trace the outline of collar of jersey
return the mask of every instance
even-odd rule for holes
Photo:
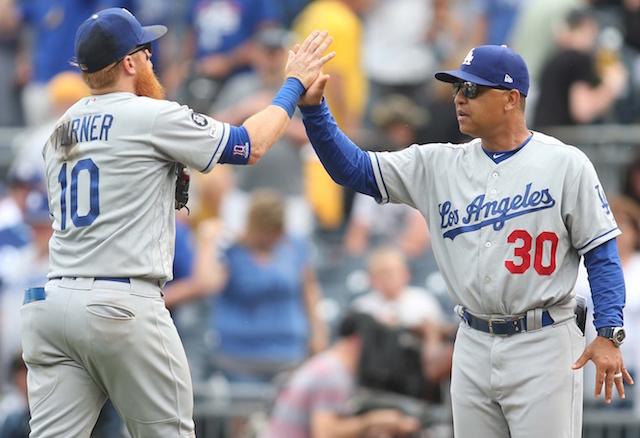
[[[497,164],[509,158],[519,151],[532,139],[533,133],[519,146],[519,147],[513,150],[506,151],[502,152],[498,151],[487,151],[486,149],[482,148],[486,155],[493,161]]]

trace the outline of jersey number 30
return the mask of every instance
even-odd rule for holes
[[[99,214],[99,173],[97,165],[90,159],[82,159],[75,164],[71,170],[70,181],[70,217],[73,224],[77,227],[83,227],[91,225]],[[78,177],[83,172],[88,172],[89,190],[88,194],[89,204],[89,210],[86,214],[82,215],[78,213]],[[64,163],[58,176],[58,181],[61,186],[61,195],[60,199],[61,211],[61,230],[66,230],[67,206],[66,197],[68,181],[67,170],[67,163]]]
[[[556,254],[558,243],[558,236],[553,232],[546,231],[539,234],[535,240],[535,244],[533,266],[536,272],[541,275],[550,275],[556,270]],[[510,272],[514,274],[522,274],[530,268],[531,264],[531,251],[534,241],[532,236],[525,230],[514,230],[508,237],[508,242],[514,244],[521,246],[514,246],[514,255],[519,263],[512,260],[505,261],[505,265]],[[544,261],[545,247],[548,249],[548,259]]]

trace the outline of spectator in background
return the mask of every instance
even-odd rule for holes
[[[619,60],[613,59],[607,65],[596,65],[595,53],[600,27],[598,20],[591,9],[573,9],[567,16],[565,25],[560,28],[557,34],[558,50],[544,66],[540,80],[540,88],[533,121],[535,129],[542,129],[551,126],[590,124],[600,121],[626,88],[628,76],[627,70]]]
[[[392,246],[381,246],[373,250],[367,260],[367,269],[369,276],[371,291],[356,298],[352,303],[352,307],[355,311],[372,315],[376,320],[389,325],[410,329],[420,334],[423,338],[423,366],[429,379],[435,382],[449,377],[451,368],[452,350],[452,341],[456,328],[447,322],[449,318],[445,315],[438,300],[427,289],[410,286],[411,274],[406,258],[402,251]]]
[[[305,128],[298,113],[292,120],[283,136],[259,162],[250,168],[240,169],[238,165],[233,168],[235,186],[224,194],[220,213],[226,227],[235,232],[240,232],[244,229],[251,192],[259,188],[270,188],[278,191],[285,197],[285,223],[287,233],[303,237],[310,237],[315,227],[313,213],[304,194],[304,181],[301,149],[308,144]],[[256,50],[252,62],[252,70],[237,75],[227,81],[214,103],[211,112],[214,118],[240,124],[249,116],[272,101],[283,82],[283,70],[288,54],[288,49],[293,48],[292,34],[284,28],[265,28],[256,35]]]
[[[27,125],[35,126],[49,118],[51,106],[46,89],[48,82],[58,73],[75,69],[70,63],[74,56],[74,45],[75,31],[81,23],[97,10],[119,4],[114,0],[42,0],[24,1],[10,0],[0,13],[19,26],[27,26],[30,32],[23,35],[22,45],[26,51],[22,56],[29,56],[31,66],[20,79],[24,82],[22,92],[22,101]]]
[[[438,67],[438,60],[434,41],[436,37],[436,4],[443,1],[423,0],[378,0],[363,16],[363,64],[366,75],[369,80],[369,100],[367,108],[366,126],[373,126],[372,109],[388,95],[399,94],[415,101],[418,106],[425,106],[428,97],[426,87]],[[449,36],[456,39],[455,33]]]
[[[624,309],[624,321],[627,333],[627,338],[621,350],[626,368],[634,378],[640,374],[640,204],[633,199],[625,196],[616,196],[609,199],[609,207],[622,233],[616,239],[620,260],[622,265],[626,289],[626,301]],[[621,408],[633,408],[636,414],[640,417],[640,399],[635,386],[629,386],[625,400],[615,400],[614,406]],[[588,309],[593,310],[593,306],[586,268],[581,264],[576,285],[577,293],[589,299]],[[585,371],[585,397],[593,399],[595,390],[594,383],[594,366]],[[591,342],[597,336],[593,322],[593,312],[589,311],[586,333],[587,342]]]
[[[402,204],[378,205],[372,197],[356,193],[354,196],[353,205],[344,237],[344,249],[351,256],[361,256],[369,249],[371,241],[381,243],[395,243],[411,258],[422,257],[430,246],[429,233],[424,218],[417,210]],[[372,116],[377,129],[374,134],[375,147],[373,141],[370,149],[377,150],[383,144],[393,150],[398,150],[416,142],[417,132],[429,122],[427,113],[406,96],[399,94],[383,97],[375,106]],[[450,102],[450,90],[448,93]]]
[[[55,75],[46,85],[46,96],[50,104],[47,114],[43,114],[43,121],[30,129],[15,137],[12,143],[14,158],[13,168],[23,173],[35,175],[43,180],[45,174],[44,161],[42,155],[43,146],[53,131],[56,123],[69,107],[81,99],[90,95],[89,88],[84,82],[80,73],[76,71],[65,71]]]
[[[26,206],[27,197],[33,189],[44,189],[44,175],[34,170],[33,166],[29,165],[22,165],[18,160],[14,160],[10,167],[8,177],[8,185],[6,193],[0,199],[0,231],[23,223],[23,217]]]
[[[356,415],[350,409],[350,400],[355,396],[357,387],[357,376],[362,346],[362,332],[370,317],[362,314],[350,313],[340,323],[337,339],[328,350],[309,359],[292,374],[278,395],[268,425],[261,438],[344,438],[406,436],[416,432],[420,427],[420,423],[414,418],[403,415],[400,411],[391,409],[375,410]]]
[[[472,0],[479,9],[477,35],[472,43],[473,46],[488,44],[493,45],[498,45],[507,44],[510,40],[512,32],[514,28],[514,23],[520,9],[529,2],[534,2],[538,0]]]
[[[544,66],[557,49],[557,44],[555,36],[559,26],[563,25],[565,18],[570,11],[585,4],[585,0],[535,0],[526,2],[520,8],[514,20],[513,30],[508,44],[517,52],[521,54],[526,61],[529,69],[530,79],[530,86],[527,101],[526,118],[532,125],[533,112],[535,108],[539,91],[540,77]]]
[[[0,233],[0,252],[1,256],[0,279],[0,372],[3,381],[7,380],[10,363],[17,352],[21,350],[20,331],[20,309],[23,303],[25,288],[46,284],[49,265],[48,243],[53,231],[48,202],[46,194],[41,190],[32,190],[25,196],[25,201],[22,222],[9,228]]]
[[[257,31],[265,27],[279,24],[281,19],[278,8],[271,0],[190,0],[188,11],[188,24],[183,43],[183,58],[179,64],[183,69],[180,75],[185,81],[179,100],[199,112],[206,113],[209,109],[226,80],[235,74],[250,69],[254,50],[253,38]]]
[[[329,74],[332,79],[326,88],[326,98],[333,110],[336,122],[342,130],[352,136],[360,135],[368,94],[368,81],[362,66],[363,25],[360,16],[369,10],[373,0],[314,0],[294,19],[293,30],[299,35],[304,35],[315,29],[327,29],[334,38],[332,49],[341,54],[324,67],[324,73]],[[304,169],[307,187],[306,194],[318,221],[318,227],[322,230],[335,231],[341,227],[347,217],[350,205],[351,193],[346,198],[344,189],[335,183],[326,172],[314,153],[308,153]]]
[[[195,277],[200,289],[215,294],[210,325],[219,344],[214,348],[214,366],[232,382],[249,382],[268,383],[278,374],[292,369],[306,358],[309,353],[315,353],[327,347],[328,330],[315,311],[322,292],[309,256],[307,241],[286,235],[284,221],[284,202],[281,195],[271,190],[265,189],[253,192],[244,235],[224,250],[224,262],[219,262],[215,240],[221,236],[218,225],[204,221],[199,228],[199,248],[196,258]]]

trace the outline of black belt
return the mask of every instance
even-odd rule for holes
[[[94,277],[95,282],[96,281],[112,281],[124,283],[130,283],[130,278],[114,277]],[[61,277],[54,277],[50,279],[53,280],[60,280],[63,278]],[[69,278],[75,279],[81,277],[71,277]]]
[[[465,310],[463,313],[463,318],[472,328],[498,336],[507,336],[527,331],[527,316],[522,316],[514,318],[502,318],[484,319],[474,316]],[[544,310],[542,314],[542,327],[550,325],[554,323],[548,311]]]

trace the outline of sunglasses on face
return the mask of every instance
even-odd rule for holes
[[[462,91],[463,96],[470,99],[473,99],[477,97],[481,89],[489,88],[504,90],[508,89],[503,87],[498,87],[482,86],[475,83],[466,81],[467,82],[456,82],[452,83],[452,93],[453,97],[457,96],[458,92]]]
[[[133,55],[138,52],[144,50],[148,50],[150,55],[151,53],[152,55],[152,45],[150,42],[139,46],[137,46],[129,52],[126,56],[130,56]]]

